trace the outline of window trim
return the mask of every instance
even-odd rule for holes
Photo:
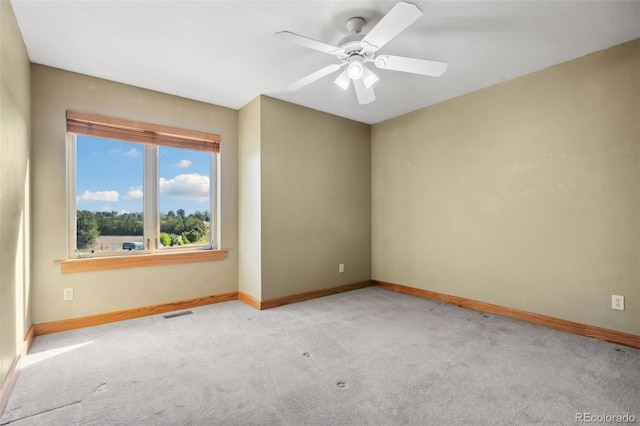
[[[67,118],[67,165],[68,223],[67,241],[68,253],[66,261],[60,261],[63,273],[145,266],[163,263],[182,263],[224,259],[226,250],[220,250],[220,216],[221,212],[219,179],[220,161],[219,155],[211,155],[210,172],[210,187],[215,192],[210,200],[210,209],[211,214],[210,231],[211,245],[159,249],[160,227],[157,206],[152,206],[152,202],[159,203],[157,187],[159,178],[157,155],[160,146],[201,151],[219,154],[221,137],[215,134],[188,130],[68,110],[66,114]],[[76,139],[78,135],[102,138],[144,144],[144,213],[145,217],[144,230],[144,237],[155,236],[157,241],[146,241],[144,252],[124,255],[117,252],[94,257],[83,258],[77,251],[76,242],[77,225],[76,186]],[[161,256],[154,260],[148,257]],[[152,197],[146,195],[153,193]]]
[[[67,133],[149,144],[154,145],[219,153],[221,139],[220,135],[196,131],[188,130],[154,124],[103,116],[102,115],[66,110]]]
[[[54,262],[60,264],[62,274],[89,272],[139,267],[156,266],[171,264],[189,263],[222,260],[226,258],[227,249],[222,249],[202,250],[203,249],[184,252],[151,253],[122,256],[110,256],[90,258],[71,259]]]

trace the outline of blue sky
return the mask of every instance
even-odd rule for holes
[[[77,135],[76,154],[76,171],[77,209],[95,211],[141,212],[143,207],[142,189],[143,181],[143,144],[123,142]],[[159,147],[159,164],[160,210],[163,214],[170,210],[184,209],[187,214],[197,211],[210,211],[209,194],[210,154],[206,152]]]

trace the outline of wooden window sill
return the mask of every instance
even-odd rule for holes
[[[65,274],[97,271],[152,266],[175,264],[224,260],[228,250],[223,249],[221,250],[205,250],[185,252],[160,253],[96,258],[86,258],[55,261],[61,265],[61,273]]]

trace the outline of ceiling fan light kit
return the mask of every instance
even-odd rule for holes
[[[354,17],[347,20],[346,26],[350,34],[342,39],[337,47],[297,34],[285,31],[275,33],[274,37],[325,53],[336,56],[340,63],[330,65],[304,77],[286,87],[285,91],[297,90],[346,66],[346,68],[334,81],[342,90],[347,90],[352,80],[359,104],[363,105],[375,101],[373,86],[379,79],[377,75],[367,68],[366,63],[373,63],[377,68],[436,77],[440,76],[446,71],[448,64],[444,62],[383,54],[376,56],[377,51],[420,17],[423,13],[416,5],[405,2],[398,2],[367,35],[360,34],[367,21],[360,17]]]
[[[368,88],[372,86],[379,80],[378,76],[370,70],[368,68],[364,68],[362,79],[365,87]]]
[[[351,80],[347,72],[347,70],[345,70],[338,76],[334,82],[337,85],[343,90],[347,90],[350,84]]]
[[[348,63],[347,72],[349,77],[354,80],[361,78],[364,73],[364,61],[362,57],[356,54],[348,59]]]

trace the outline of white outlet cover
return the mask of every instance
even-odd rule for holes
[[[73,300],[73,288],[64,288],[63,291],[63,300]]]
[[[624,296],[614,295],[612,295],[612,309],[620,310],[624,310]]]

